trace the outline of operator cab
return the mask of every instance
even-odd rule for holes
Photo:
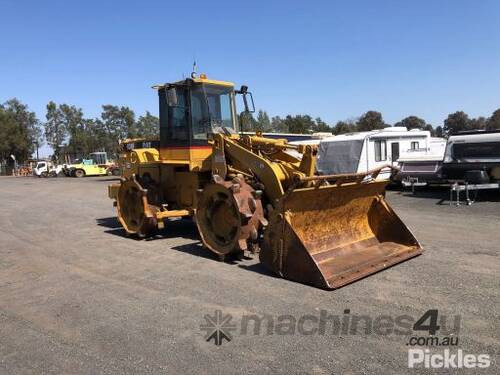
[[[241,93],[244,97],[245,104],[247,108],[246,94],[250,94],[243,85],[242,90],[234,91],[234,84],[230,82],[210,80],[202,73],[199,78],[192,78],[177,82],[153,87],[158,89],[159,97],[160,131],[160,147],[174,147],[178,148],[208,146],[209,135],[217,132],[232,133],[237,133],[239,129],[235,104],[235,94]]]
[[[254,112],[253,98],[246,86],[242,86],[240,90],[234,90],[234,83],[208,79],[203,73],[198,77],[193,73],[191,78],[176,82],[152,87],[158,90],[159,98],[160,137],[160,160],[170,164],[187,165],[189,171],[202,171],[211,169],[210,161],[212,148],[209,143],[210,135],[218,132],[222,132],[228,135],[235,134],[239,131],[238,119],[235,102],[235,95],[241,93],[246,112]],[[248,103],[252,103],[252,111],[248,107]],[[247,100],[247,95],[251,100]]]

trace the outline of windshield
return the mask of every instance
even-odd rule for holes
[[[234,95],[233,87],[229,87],[210,85],[199,85],[192,88],[191,93],[192,127],[193,125],[193,138],[202,140],[207,138],[207,133],[211,133],[216,132],[223,128],[234,131],[233,111]]]

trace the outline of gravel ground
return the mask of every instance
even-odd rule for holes
[[[416,196],[395,191],[388,192],[388,200],[426,249],[423,255],[335,291],[325,291],[274,277],[254,260],[226,263],[219,262],[201,247],[193,223],[184,219],[170,223],[157,239],[141,241],[126,237],[114,217],[114,208],[105,194],[109,178],[47,179],[1,177],[0,182],[0,374],[81,373],[234,373],[391,374],[436,372],[431,370],[408,369],[408,341],[411,335],[373,330],[367,333],[361,324],[355,332],[332,332],[329,325],[324,333],[302,334],[289,324],[294,333],[278,324],[305,316],[337,315],[341,317],[368,316],[372,321],[383,315],[395,318],[404,314],[416,320],[428,309],[438,309],[440,319],[446,315],[448,328],[452,326],[454,315],[460,315],[460,331],[453,333],[460,343],[449,350],[475,354],[488,353],[493,361],[489,368],[467,370],[471,373],[498,373],[500,284],[500,196],[491,194],[471,206],[448,206],[446,190],[420,191]],[[217,310],[232,316],[232,340],[219,346],[206,341],[200,326]],[[260,334],[242,332],[242,323],[250,315],[262,317],[275,326],[262,325]],[[430,352],[443,353],[443,347],[433,347]],[[419,336],[427,336],[426,332],[414,332]],[[312,321],[305,328],[314,328]]]

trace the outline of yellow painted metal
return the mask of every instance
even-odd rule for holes
[[[177,217],[190,216],[193,214],[193,210],[164,210],[166,211],[161,211],[156,214],[156,218],[159,220],[168,218]]]
[[[208,146],[196,147],[180,147],[176,148],[168,147],[164,147],[160,148],[160,159],[164,162],[172,164],[179,164],[188,165],[190,171],[208,171],[211,169],[210,158],[212,154],[212,147]]]
[[[226,87],[234,87],[234,83],[227,81],[216,80],[200,77],[190,79],[195,83],[198,83],[207,84]],[[163,88],[166,86],[163,84],[157,84],[152,86],[153,89],[158,89]],[[174,84],[181,85],[185,83],[185,79],[180,81],[174,82]]]
[[[140,164],[156,162],[159,160],[159,150],[152,148],[145,148],[141,149],[135,149],[127,152],[125,151],[120,153],[119,162],[123,177],[129,177],[133,174],[137,174],[138,168]]]

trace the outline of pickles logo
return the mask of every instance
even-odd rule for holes
[[[480,355],[465,353],[460,349],[455,352],[446,349],[441,353],[433,353],[428,349],[410,349],[408,352],[408,368],[466,368],[488,368],[491,362],[489,354],[478,354]]]
[[[236,330],[236,324],[231,323],[232,317],[230,314],[223,314],[221,310],[216,310],[213,316],[206,314],[204,317],[205,323],[201,324],[200,327],[201,330],[206,332],[205,337],[206,342],[213,340],[215,345],[220,346],[223,342],[224,338],[229,343],[232,339],[231,331]]]

